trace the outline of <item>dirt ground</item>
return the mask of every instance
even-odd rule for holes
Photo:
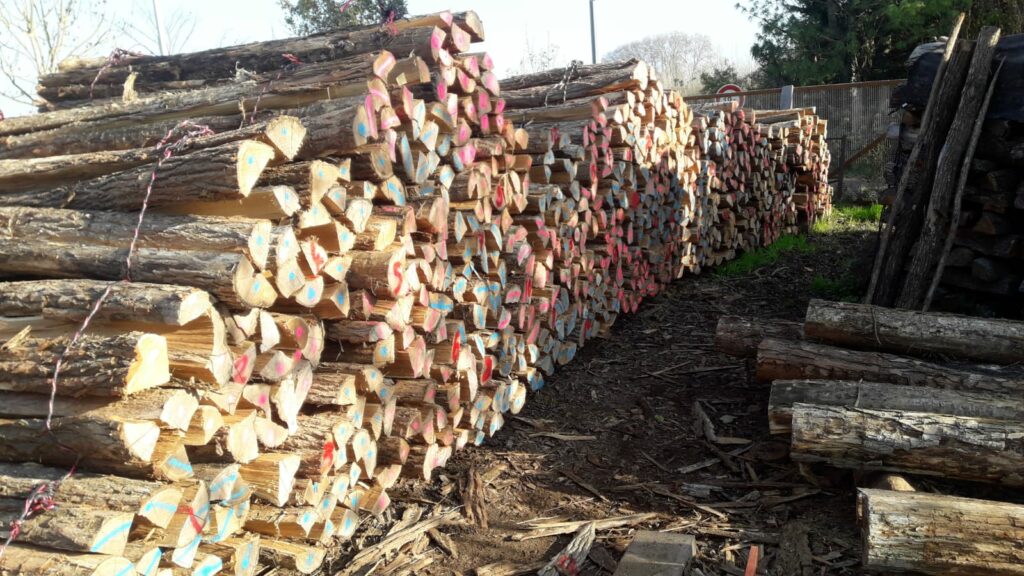
[[[443,527],[455,545],[455,557],[433,547],[427,551],[434,563],[412,573],[436,575],[469,574],[477,567],[498,561],[524,567],[551,558],[569,542],[571,535],[520,540],[527,521],[539,519],[593,520],[649,511],[659,516],[641,524],[599,531],[593,557],[613,568],[636,528],[668,530],[695,535],[698,547],[692,574],[743,574],[751,544],[763,545],[758,574],[858,574],[860,543],[854,516],[853,479],[826,469],[802,470],[788,459],[787,439],[768,436],[766,412],[768,385],[755,380],[750,363],[715,352],[712,337],[721,314],[801,320],[810,297],[830,297],[821,290],[855,292],[866,275],[875,224],[839,222],[827,233],[814,234],[807,240],[814,250],[787,252],[779,261],[742,276],[708,273],[679,280],[666,292],[646,302],[637,315],[620,318],[610,337],[589,343],[571,364],[559,371],[539,394],[532,395],[520,415],[507,419],[505,428],[485,445],[461,451],[432,483],[409,483],[394,490],[396,517],[408,505],[435,509],[462,505],[462,485],[470,468],[485,478],[488,529],[466,524]],[[693,406],[698,402],[726,443],[710,445],[694,431]],[[611,573],[592,561],[582,566],[581,575]],[[559,439],[546,433],[564,434],[579,439]]]

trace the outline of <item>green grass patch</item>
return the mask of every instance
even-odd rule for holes
[[[737,258],[716,269],[716,273],[723,276],[743,276],[755,270],[776,262],[786,253],[807,253],[812,252],[816,249],[813,245],[809,244],[804,236],[787,235],[780,238],[772,245],[743,253]]]
[[[812,231],[817,234],[828,234],[844,228],[864,226],[870,224],[876,224],[880,221],[883,209],[882,204],[861,205],[844,204],[834,206],[832,213],[829,218],[817,220],[812,227]]]
[[[813,296],[835,301],[844,301],[851,302],[858,301],[859,297],[859,292],[855,282],[852,278],[846,276],[840,279],[831,278],[821,275],[817,275],[811,279],[810,291]]]

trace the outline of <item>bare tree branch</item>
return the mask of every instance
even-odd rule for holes
[[[72,55],[85,55],[108,43],[112,34],[112,25],[107,13],[105,0],[84,1],[80,0],[7,0],[0,3],[0,94],[19,103],[30,104],[39,101],[34,92],[37,79],[41,76],[57,71],[60,61]]]

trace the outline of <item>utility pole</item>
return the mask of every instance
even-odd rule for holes
[[[157,29],[158,45],[161,56],[167,54],[162,23],[161,21],[158,0],[152,0],[152,4],[155,24]]]
[[[597,65],[596,52],[596,40],[595,29],[594,8],[594,4],[595,0],[590,0],[590,18],[591,36],[592,58],[592,63]]]

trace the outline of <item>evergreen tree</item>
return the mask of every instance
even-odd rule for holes
[[[293,33],[300,35],[306,35],[334,29],[363,25],[383,24],[390,19],[404,18],[408,12],[405,0],[277,0],[285,13],[285,22]]]
[[[993,3],[1001,0],[816,0],[745,0],[739,5],[761,28],[752,52],[768,84],[779,85],[787,84],[804,85],[896,78],[904,76],[906,58],[917,44],[933,40],[948,33],[958,12],[971,10],[972,4]],[[969,23],[980,24],[985,17],[980,14]]]

